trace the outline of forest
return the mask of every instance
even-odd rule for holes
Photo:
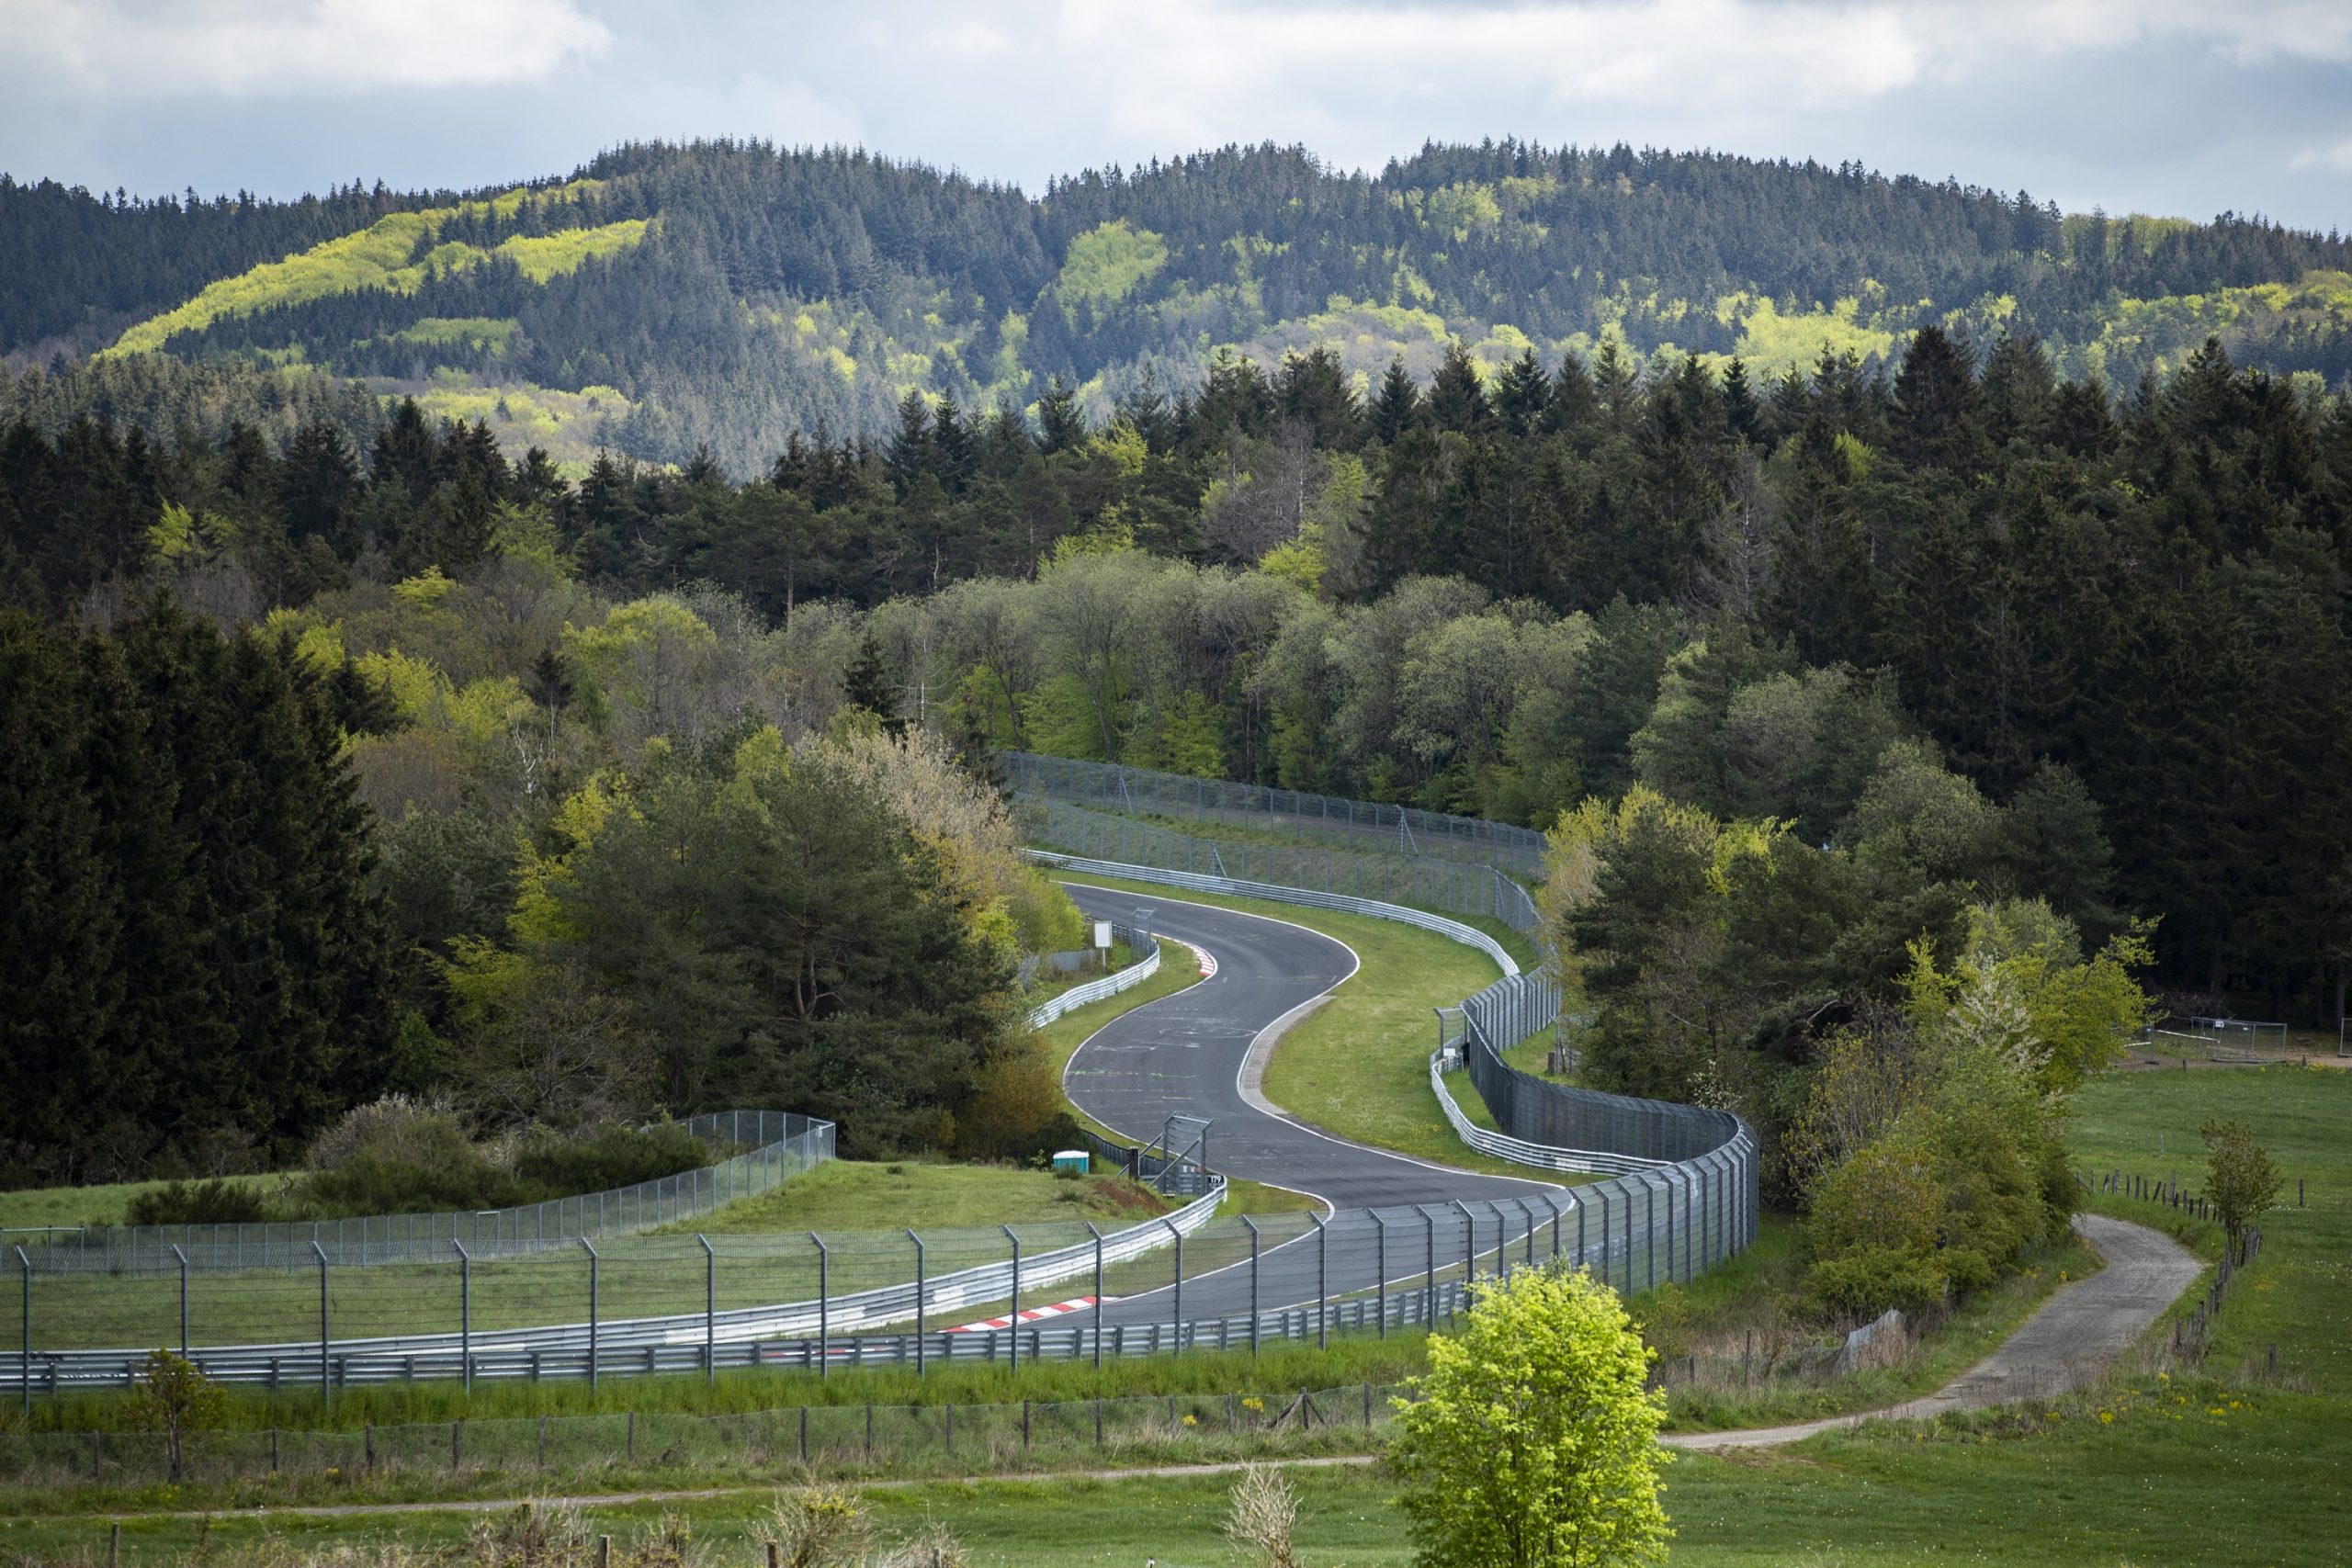
[[[842,1117],[850,1147],[1002,1148],[1034,1130],[1049,1101],[1008,1028],[1011,956],[1050,944],[1069,911],[1018,865],[990,756],[1005,747],[1419,804],[1553,829],[1563,867],[1545,894],[1589,1008],[1588,1075],[1612,1088],[1736,1104],[1776,1139],[1783,1181],[1802,1188],[1809,1087],[1990,987],[2073,1054],[2043,1067],[2068,1082],[2099,1055],[2067,1016],[2132,1012],[2137,977],[2175,1009],[2335,1022],[2352,959],[2345,576],[2352,526],[2352,416],[2344,402],[2201,346],[2177,373],[2119,396],[2015,335],[1984,346],[1928,327],[1883,370],[1847,352],[1780,375],[1526,354],[1487,375],[1457,344],[1424,380],[1396,363],[1364,398],[1330,352],[1217,361],[1187,390],[1138,389],[1097,421],[1069,382],[1051,383],[1033,419],[908,396],[880,439],[789,439],[758,479],[733,483],[706,453],[674,470],[603,454],[575,484],[538,451],[513,460],[489,430],[391,404],[363,448],[323,410],[279,434],[19,420],[0,437],[8,770],[10,984],[53,1000],[11,1020],[10,1059],[58,1063],[51,1101],[14,1101],[12,1168],[81,1171],[202,1167],[204,1150],[288,1148],[384,1089],[449,1092],[534,1125],[763,1100]],[[153,1021],[193,991],[254,1042],[250,1081]]]
[[[678,467],[704,449],[737,478],[763,469],[791,436],[881,437],[910,390],[981,419],[1007,408],[1029,420],[1059,376],[1097,423],[1132,396],[1197,387],[1222,352],[1276,374],[1285,355],[1324,344],[1366,398],[1393,357],[1426,381],[1455,344],[1489,377],[1532,350],[1546,367],[1611,345],[1644,376],[1695,355],[1714,374],[1735,355],[1758,378],[1811,366],[1825,343],[1880,367],[1924,325],[1973,339],[2039,337],[2062,374],[2125,388],[2177,370],[2210,334],[2239,363],[2340,391],[2352,369],[2352,248],[2256,219],[2064,213],[2029,196],[1838,166],[1626,147],[1554,147],[1508,141],[1426,147],[1374,173],[1337,170],[1301,147],[1234,146],[1061,177],[1037,196],[859,152],[729,141],[620,145],[562,178],[469,192],[400,192],[352,184],[299,202],[102,194],[0,175],[0,355],[24,385],[0,400],[54,433],[77,413],[127,415],[129,398],[169,434],[186,418],[217,442],[232,416],[259,426],[292,401],[329,402],[346,382],[423,400],[428,415],[485,420],[516,452],[539,444],[576,479],[598,450]],[[345,436],[365,444],[367,414],[339,404]]]

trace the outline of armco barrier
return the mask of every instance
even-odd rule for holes
[[[1026,1018],[1031,1028],[1043,1028],[1071,1010],[1123,992],[1145,982],[1159,971],[1161,960],[1157,940],[1149,934],[1125,926],[1113,925],[1113,939],[1127,945],[1131,953],[1144,955],[1125,967],[1064,991],[1030,1010]]]

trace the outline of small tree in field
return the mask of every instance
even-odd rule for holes
[[[1430,1372],[1416,1381],[1417,1402],[1397,1402],[1401,1432],[1388,1457],[1404,1483],[1398,1502],[1410,1517],[1423,1568],[1594,1568],[1662,1559],[1671,1531],[1659,1499],[1658,1472],[1668,1457],[1655,1440],[1666,1409],[1663,1394],[1645,1388],[1649,1354],[1612,1291],[1586,1274],[1526,1269],[1485,1289],[1460,1337],[1430,1340]]]
[[[2276,1203],[2283,1186],[2283,1178],[2254,1137],[2251,1129],[2237,1122],[2207,1122],[2199,1130],[2209,1152],[2206,1191],[2232,1245],[2238,1243],[2252,1222]]]
[[[227,1414],[227,1395],[191,1361],[160,1348],[151,1353],[142,1365],[129,1404],[130,1422],[139,1429],[163,1433],[165,1443],[169,1479],[175,1482],[183,1478],[186,1434],[220,1426]]]

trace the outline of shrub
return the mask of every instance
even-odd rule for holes
[[[623,1187],[683,1172],[712,1162],[713,1150],[678,1123],[663,1122],[640,1130],[607,1122],[567,1140],[545,1134],[526,1138],[514,1154],[514,1175],[521,1186],[535,1195],[533,1201]]]
[[[262,1192],[216,1178],[194,1183],[175,1179],[164,1187],[139,1194],[128,1206],[127,1223],[133,1225],[213,1224],[260,1223],[269,1218],[269,1206]]]

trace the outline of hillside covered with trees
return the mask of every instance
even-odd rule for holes
[[[2218,333],[2237,361],[2339,389],[2352,370],[2352,248],[2257,220],[2068,215],[2027,196],[1835,167],[1624,148],[1553,148],[1508,142],[1427,148],[1373,175],[1341,173],[1298,148],[1237,147],[1069,176],[1037,197],[859,152],[781,151],[757,142],[625,145],[561,179],[470,193],[339,189],[302,202],[95,196],[43,182],[0,181],[0,350],[21,368],[152,356],[246,372],[245,400],[273,406],[351,376],[423,398],[428,413],[486,419],[506,442],[584,465],[599,446],[647,461],[683,465],[702,448],[737,477],[763,468],[794,433],[881,436],[910,390],[976,415],[1034,409],[1061,377],[1096,420],[1146,386],[1173,397],[1227,351],[1272,372],[1287,352],[1328,344],[1367,398],[1391,359],[1426,379],[1455,342],[1488,374],[1532,348],[1545,366],[1613,343],[1635,367],[1739,355],[1758,378],[1812,364],[1825,344],[1875,364],[1928,323],[1987,344],[2000,333],[2040,337],[2062,371],[2130,388]],[[118,378],[14,394],[33,408],[118,409]],[[183,394],[161,422],[169,430],[204,405]]]
[[[361,342],[356,309],[439,288],[620,288],[685,226],[656,187],[694,171],[956,196],[849,273],[823,273],[824,222],[761,229],[762,197],[718,204],[780,270],[875,288],[920,253],[998,289],[1042,276],[1068,344],[1211,303],[1203,254],[1142,243],[1223,213],[1272,168],[1299,171],[1291,237],[1251,262],[1261,288],[1315,251],[1295,214],[1336,202],[1375,236],[1403,220],[1363,182],[1255,153],[1062,188],[1038,205],[871,161],[641,149],[526,197],[387,207],[413,237],[358,259],[405,282],[248,312],[181,299],[163,352],[124,350],[19,378],[0,442],[0,573],[10,706],[6,897],[19,985],[55,1002],[12,1020],[11,1055],[57,1063],[66,1088],[15,1126],[15,1169],[56,1172],[51,1114],[108,1170],[235,1144],[288,1150],[345,1106],[388,1088],[461,1092],[502,1117],[548,1122],[761,1100],[842,1119],[849,1147],[1005,1148],[1040,1111],[1008,1021],[1012,956],[1067,942],[1068,908],[1019,869],[989,758],[1007,747],[1418,804],[1554,829],[1572,872],[1545,894],[1584,998],[1593,1081],[1742,1108],[1800,1190],[1838,1160],[1804,1153],[1815,1088],[1908,1042],[2030,1026],[2052,1091],[2078,1077],[2144,981],[2177,1009],[2334,1022],[2352,975],[2352,412],[2272,341],[2204,336],[2160,372],[2111,382],[2022,323],[2081,332],[2071,263],[2015,273],[2019,313],[1779,355],[1748,335],[1665,344],[1573,325],[1571,268],[1492,296],[1548,315],[1542,350],[1435,316],[1429,351],[1326,324],[1298,343],[1186,329],[1204,364],[1143,344],[1007,385],[868,382],[870,343],[820,384],[878,402],[791,412],[744,477],[699,444],[672,464],[602,450],[576,468],[417,399],[170,346],[311,311],[334,343]],[[1633,162],[1632,191],[1735,176],[2032,228],[2036,209],[1917,186],[1731,161]],[[209,1078],[141,1032],[190,987],[300,1068],[262,1084]],[[2335,242],[2227,225],[2109,233],[2140,269],[2325,261]],[[1609,161],[1560,154],[1528,201],[1638,205],[1579,183]],[[141,968],[141,923],[187,926],[178,967]],[[1893,271],[1894,219],[1837,254]],[[1409,166],[1459,183],[1532,151]],[[1925,1105],[1983,1098],[1959,1078],[1918,1087]],[[215,908],[211,863],[257,890]],[[598,339],[683,352],[691,333]]]

